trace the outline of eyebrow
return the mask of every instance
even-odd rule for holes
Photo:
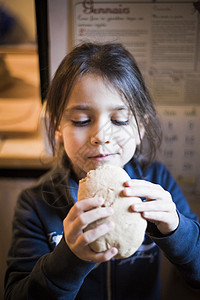
[[[89,106],[85,105],[74,105],[76,106],[72,106],[70,107],[65,109],[66,112],[79,110],[82,111],[88,110],[91,108]]]
[[[65,112],[81,111],[85,111],[92,110],[94,109],[87,105],[76,105],[68,108],[66,108]],[[124,106],[117,106],[115,107],[110,107],[109,111],[110,110],[120,111],[125,110],[129,110],[128,107]]]

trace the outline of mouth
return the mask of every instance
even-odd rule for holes
[[[107,160],[115,156],[117,154],[113,153],[115,154],[98,154],[94,156],[89,156],[88,158],[93,161],[100,161]]]

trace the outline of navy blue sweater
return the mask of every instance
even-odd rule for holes
[[[82,261],[71,252],[63,237],[63,220],[74,203],[77,199],[78,183],[73,176],[71,170],[57,167],[40,179],[38,183],[22,192],[18,200],[13,221],[13,236],[8,258],[8,267],[5,279],[5,299],[85,299],[90,300],[127,299],[160,299],[160,249],[164,251],[166,256],[178,269],[187,282],[194,287],[200,288],[200,226],[195,215],[190,209],[178,186],[164,165],[157,162],[153,163],[143,175],[138,163],[132,162],[124,167],[131,178],[144,179],[159,184],[171,193],[173,200],[176,204],[180,220],[178,228],[170,235],[164,236],[159,232],[154,224],[149,222],[147,228],[144,241],[136,253],[127,259],[119,260],[113,259],[108,262],[97,264],[90,262]]]

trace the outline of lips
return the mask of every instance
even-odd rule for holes
[[[98,154],[96,155],[87,157],[90,159],[93,160],[101,160],[108,159],[115,155],[116,154]]]

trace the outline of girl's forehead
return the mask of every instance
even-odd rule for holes
[[[77,80],[72,89],[66,106],[67,109],[77,106],[83,106],[87,107],[91,106],[102,107],[102,106],[110,108],[120,107],[122,109],[128,109],[128,106],[121,93],[109,82],[105,80],[101,77],[97,75],[93,74],[87,74]]]

